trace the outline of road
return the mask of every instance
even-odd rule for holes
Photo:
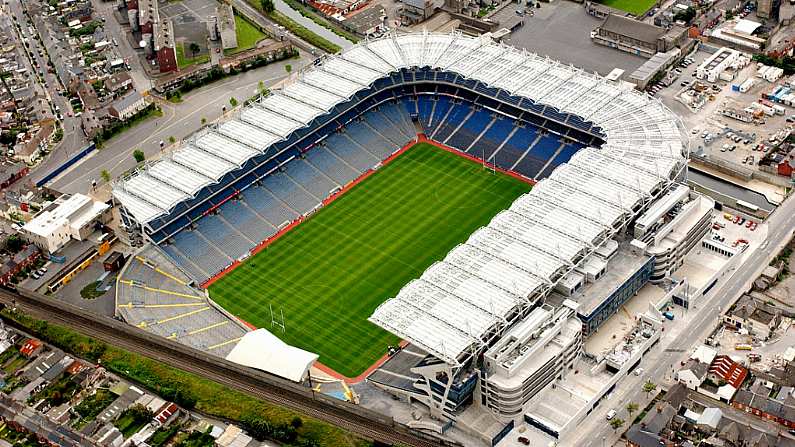
[[[43,162],[34,169],[38,171],[50,171],[52,167],[60,165],[81,148],[85,147],[88,142],[80,127],[80,119],[74,116],[69,101],[59,93],[64,87],[56,73],[48,72],[47,67],[50,60],[55,64],[65,64],[61,56],[67,51],[59,46],[59,39],[55,33],[50,22],[44,20],[40,14],[29,14],[30,9],[24,10],[21,0],[7,0],[7,4],[11,14],[15,17],[22,30],[21,37],[28,45],[26,51],[31,67],[31,73],[35,73],[40,96],[46,100],[49,118],[57,118],[58,112],[62,115],[59,119],[64,130],[64,139],[53,148],[51,152]],[[36,13],[43,3],[37,2],[25,5]],[[29,20],[32,25],[32,31],[39,36],[41,42],[33,36],[28,28]],[[57,54],[51,54],[48,48],[52,49]]]
[[[697,303],[695,308],[684,312],[676,317],[678,321],[685,320],[687,326],[674,333],[664,333],[658,346],[640,362],[646,373],[641,377],[631,375],[622,380],[610,399],[590,415],[578,429],[578,435],[570,440],[566,440],[560,445],[615,445],[621,434],[612,430],[605,420],[606,412],[616,408],[619,417],[627,422],[621,431],[627,429],[632,420],[624,408],[628,402],[638,402],[643,409],[651,399],[642,392],[642,384],[647,380],[660,384],[672,384],[674,369],[678,369],[680,362],[686,360],[695,347],[701,344],[717,325],[721,314],[746,291],[750,289],[752,283],[795,233],[795,199],[791,197],[784,201],[757,231],[763,231],[765,235],[762,241],[746,250],[743,261],[737,269],[731,272],[703,303]]]
[[[240,366],[221,358],[180,345],[174,341],[159,337],[110,318],[98,316],[68,304],[56,301],[44,296],[27,294],[23,296],[2,290],[0,294],[0,302],[52,323],[62,325],[121,349],[131,351],[246,393],[274,404],[294,410],[337,426],[366,438],[386,443],[420,447],[439,447],[439,442],[426,440],[403,426],[395,425],[389,418],[383,417],[376,419],[366,416],[366,410],[323,396],[318,396],[308,388],[304,388],[253,369]]]
[[[128,130],[104,144],[104,148],[95,152],[73,166],[51,182],[49,187],[64,193],[90,193],[92,179],[101,184],[101,171],[106,170],[115,178],[136,166],[131,153],[136,149],[143,150],[148,160],[160,154],[160,141],[168,142],[171,136],[178,140],[186,137],[202,127],[202,117],[211,123],[221,117],[224,107],[230,109],[229,99],[234,96],[240,103],[257,93],[260,80],[268,88],[286,76],[285,66],[290,63],[294,70],[312,61],[305,52],[298,58],[276,63],[227,78],[191,92],[183,96],[183,102],[176,104],[160,100],[163,116],[145,121]],[[48,171],[38,171],[31,176],[35,179],[43,177]],[[227,115],[234,112],[227,111]]]

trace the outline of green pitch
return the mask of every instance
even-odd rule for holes
[[[232,313],[255,326],[268,329],[288,343],[319,354],[321,363],[348,377],[355,377],[386,353],[387,346],[398,343],[398,338],[367,321],[374,309],[435,262],[442,259],[452,248],[531,188],[528,184],[503,174],[494,174],[478,164],[422,142],[406,152],[218,281],[208,288],[212,299]],[[270,303],[277,314],[283,309],[286,332],[271,327]]]
[[[637,16],[644,13],[656,3],[656,0],[603,0],[598,2],[607,6],[625,11]]]

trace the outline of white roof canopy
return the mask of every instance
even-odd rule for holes
[[[292,346],[285,343],[265,329],[258,329],[248,333],[241,339],[227,356],[227,360],[246,366],[262,370],[295,382],[301,382],[307,375],[310,368],[318,358],[318,355]]]

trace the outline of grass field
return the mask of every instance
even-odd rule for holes
[[[176,46],[176,54],[177,64],[180,69],[193,65],[203,64],[210,61],[210,56],[207,52],[197,54],[196,57],[191,57],[187,56],[186,52],[186,48],[190,43],[178,43]]]
[[[386,352],[387,345],[398,343],[397,338],[367,321],[374,309],[412,279],[420,276],[422,272],[501,210],[507,208],[513,200],[530,189],[530,185],[503,174],[494,174],[475,163],[422,142],[406,152],[240,266],[209,287],[210,295],[220,305],[251,324],[268,329],[288,343],[319,354],[321,362],[348,377],[357,376]],[[285,313],[286,332],[271,327],[269,304]]]
[[[657,3],[655,0],[602,0],[598,2],[607,6],[625,11],[637,16],[645,12],[653,5]]]
[[[236,35],[238,47],[223,51],[227,55],[232,55],[255,47],[259,41],[267,37],[267,35],[246,19],[235,13]]]

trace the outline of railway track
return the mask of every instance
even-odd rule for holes
[[[94,315],[66,303],[57,302],[42,296],[27,293],[23,294],[0,290],[0,302],[20,309],[38,318],[57,324],[65,326],[119,348],[136,353],[214,381],[264,400],[302,413],[337,426],[371,440],[389,444],[399,444],[420,447],[436,447],[444,444],[440,441],[426,439],[404,427],[396,424],[390,419],[376,420],[317,399],[310,390],[302,391],[273,383],[273,379],[262,377],[260,371],[245,369],[220,358],[206,355],[168,340],[148,334],[107,317]]]

